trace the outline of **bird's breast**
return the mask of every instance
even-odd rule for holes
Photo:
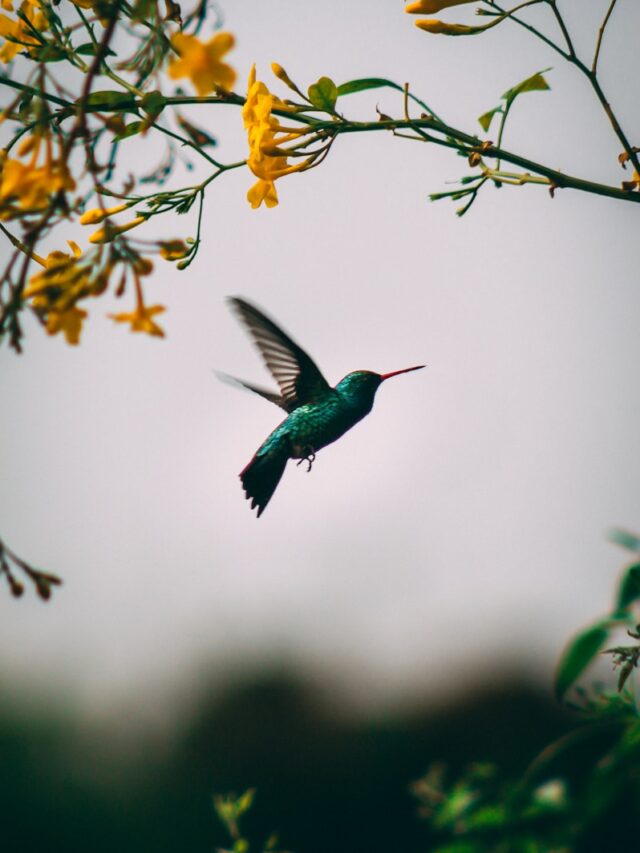
[[[354,411],[352,407],[345,405],[340,399],[333,399],[325,404],[309,404],[298,408],[288,418],[288,432],[291,448],[291,457],[296,458],[304,458],[309,455],[311,451],[316,451],[335,441],[361,419],[362,415]]]

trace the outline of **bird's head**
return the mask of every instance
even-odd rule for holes
[[[375,394],[381,383],[394,376],[423,368],[426,365],[421,365],[383,374],[361,370],[350,373],[341,380],[335,388],[347,398],[360,405],[372,405]]]

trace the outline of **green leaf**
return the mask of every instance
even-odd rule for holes
[[[580,633],[571,641],[561,657],[555,677],[555,693],[558,700],[562,698],[598,653],[606,642],[609,634],[609,620],[598,623]]]
[[[630,551],[640,553],[640,538],[634,534],[628,531],[617,528],[613,528],[608,534],[609,540]]]
[[[478,120],[482,127],[485,132],[488,132],[490,126],[492,121],[495,114],[502,112],[502,108],[503,107],[499,106],[491,110],[490,110],[479,117]]]
[[[117,142],[137,134],[144,128],[146,122],[140,121],[135,121],[125,126],[123,130],[113,138],[112,142]]]
[[[93,56],[95,55],[99,46],[99,43],[88,42],[74,48],[74,52],[80,55],[84,55]],[[104,55],[116,56],[116,54],[114,51],[109,48],[108,47]]]
[[[615,607],[616,611],[626,611],[632,603],[640,599],[640,561],[629,566],[626,570],[620,583],[618,590]]]
[[[534,74],[523,81],[503,94],[501,98],[510,103],[520,94],[531,91],[540,91],[551,89],[543,75],[543,74],[551,69],[547,68]]]
[[[86,104],[89,106],[99,106],[107,110],[117,110],[130,105],[134,99],[133,95],[126,92],[110,90],[104,91],[94,91],[87,97]]]
[[[144,95],[141,101],[141,106],[144,111],[155,118],[160,114],[166,105],[166,99],[159,90],[154,90]]]
[[[338,95],[338,91],[334,82],[329,77],[322,77],[315,83],[308,87],[308,98],[312,105],[322,110],[331,112],[334,108]]]
[[[403,87],[389,80],[382,78],[359,78],[347,82],[339,86],[337,90],[338,96],[346,95],[377,88],[389,87],[399,91],[403,91]]]
[[[236,803],[237,814],[240,815],[247,811],[251,808],[256,790],[255,788],[250,788],[245,791],[238,799]]]

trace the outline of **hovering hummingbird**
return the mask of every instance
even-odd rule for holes
[[[251,500],[251,509],[258,507],[257,518],[261,515],[277,487],[289,458],[306,461],[310,472],[318,450],[335,441],[371,411],[376,391],[382,382],[391,377],[426,367],[422,365],[382,374],[361,370],[349,373],[334,388],[330,386],[312,359],[284,332],[257,308],[244,299],[232,297],[229,303],[251,335],[267,366],[280,388],[279,394],[224,374],[220,377],[250,390],[281,407],[289,414],[267,438],[239,475],[247,498]]]

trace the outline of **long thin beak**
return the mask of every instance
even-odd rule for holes
[[[423,369],[427,365],[420,365],[388,373],[380,375],[381,381],[387,380],[387,379],[397,375],[413,371],[420,369]]]

